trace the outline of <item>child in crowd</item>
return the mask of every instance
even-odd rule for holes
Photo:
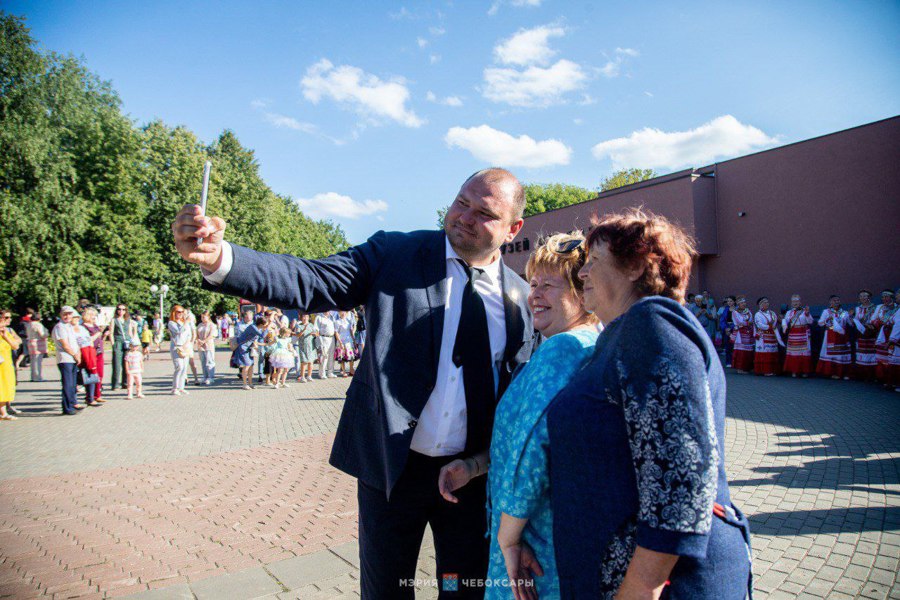
[[[127,399],[134,399],[133,391],[137,392],[136,396],[139,398],[144,398],[142,391],[143,356],[141,350],[141,344],[137,342],[132,342],[130,349],[126,354],[125,359],[125,370],[127,378],[127,388],[128,392]]]
[[[263,372],[265,376],[264,383],[266,386],[275,387],[275,370],[271,363],[271,358],[277,338],[277,330],[272,330],[272,322],[270,322],[269,327],[265,333],[263,344],[260,348],[260,360],[263,364]]]
[[[153,331],[149,323],[145,323],[145,324],[141,333],[140,336],[141,345],[143,350],[143,356],[144,360],[149,359],[150,351],[150,345],[153,339]]]
[[[282,327],[279,332],[271,347],[270,363],[274,374],[273,382],[275,388],[281,388],[288,387],[286,381],[288,370],[293,366],[294,362],[295,350],[291,342],[291,333],[290,329],[286,327]]]

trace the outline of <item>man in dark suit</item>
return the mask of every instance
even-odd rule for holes
[[[531,358],[533,327],[527,304],[528,285],[501,261],[500,246],[513,240],[523,225],[524,189],[515,177],[503,169],[486,169],[467,178],[446,214],[444,231],[378,232],[362,245],[316,261],[264,253],[223,242],[224,220],[201,215],[197,205],[187,205],[172,224],[176,247],[183,258],[204,268],[204,288],[246,298],[254,302],[312,313],[366,306],[368,340],[348,392],[330,457],[331,465],[358,478],[360,556],[362,597],[369,599],[412,598],[417,559],[426,524],[433,530],[441,597],[482,598],[484,589],[465,580],[485,578],[487,567],[485,477],[479,477],[457,492],[457,504],[442,500],[437,483],[441,467],[458,458],[483,457],[490,441],[495,407],[516,366]],[[478,476],[488,469],[483,459],[471,463]],[[453,593],[454,574],[459,591]]]

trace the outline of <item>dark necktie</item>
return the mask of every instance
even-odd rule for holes
[[[475,288],[475,281],[484,273],[481,269],[469,267],[465,262],[459,260],[468,277],[462,296],[460,319],[453,351],[453,363],[462,370],[467,410],[467,425],[466,452],[480,452],[489,446],[496,403],[494,387],[494,379],[486,310],[482,299]]]

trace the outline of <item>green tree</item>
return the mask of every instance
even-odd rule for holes
[[[650,169],[645,169],[632,168],[628,169],[621,169],[615,172],[601,181],[600,187],[600,191],[603,192],[653,178],[657,176],[654,170]]]
[[[573,185],[559,183],[543,184],[525,184],[526,206],[523,214],[526,217],[590,200],[596,196],[596,192]]]
[[[172,243],[170,225],[182,205],[199,200],[203,161],[213,161],[208,211],[229,221],[228,239],[263,250],[316,258],[347,248],[345,233],[333,222],[309,220],[289,197],[276,195],[262,179],[252,150],[243,148],[233,133],[225,130],[211,146],[204,146],[191,131],[156,121],[139,128],[121,112],[120,101],[112,87],[89,71],[79,59],[38,52],[23,19],[0,12],[0,226],[4,235],[0,236],[0,305],[20,310],[31,305],[48,312],[83,297],[109,304],[122,301],[148,310],[156,304],[149,291],[150,284],[166,282],[172,290],[168,299],[198,308],[231,307],[235,300],[200,289],[199,271],[179,258]]]

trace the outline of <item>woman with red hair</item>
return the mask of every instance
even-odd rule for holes
[[[174,365],[172,395],[187,395],[188,393],[185,388],[187,375],[187,363],[192,351],[192,330],[187,320],[186,310],[181,305],[174,305],[170,313],[170,319],[167,325],[170,335],[170,354]]]
[[[590,233],[588,261],[579,274],[584,281],[584,304],[605,326],[592,357],[548,406],[550,484],[555,552],[561,595],[565,598],[670,598],[743,600],[750,589],[749,522],[731,502],[724,453],[725,375],[711,339],[683,303],[695,251],[689,235],[665,218],[635,210],[604,217]]]

